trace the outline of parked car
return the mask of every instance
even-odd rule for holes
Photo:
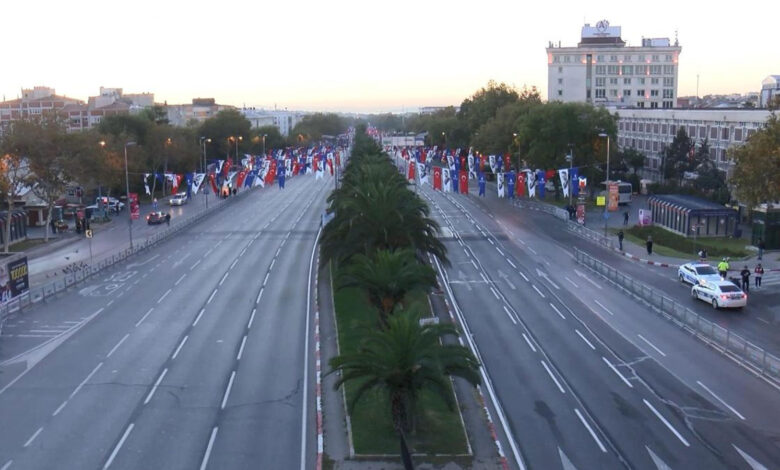
[[[169,200],[169,205],[172,206],[180,206],[187,203],[188,198],[187,197],[187,193],[185,192],[181,192],[183,193],[178,193],[172,196]]]
[[[126,205],[117,199],[112,197],[103,196],[96,198],[96,203],[85,208],[92,213],[96,212],[99,208],[99,205],[101,198],[103,202],[103,209],[107,212],[112,212],[117,213],[123,210]]]
[[[693,285],[705,282],[722,280],[717,270],[709,264],[698,262],[689,262],[680,266],[678,270],[678,277],[681,283],[688,283]]]
[[[147,214],[146,218],[148,225],[161,224],[170,221],[170,215],[166,213],[159,211],[154,211]]]
[[[692,298],[704,301],[710,303],[714,309],[723,308],[741,308],[747,305],[747,294],[730,281],[720,280],[705,282],[693,285],[691,292]]]

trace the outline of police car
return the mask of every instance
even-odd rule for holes
[[[719,280],[717,281],[709,281],[693,285],[691,292],[692,299],[697,299],[711,304],[713,308],[741,308],[747,305],[747,295],[738,287],[730,281]]]
[[[169,205],[172,206],[180,206],[187,203],[187,194],[186,192],[182,192],[174,195],[169,199]]]
[[[680,266],[678,270],[678,277],[681,283],[688,283],[694,285],[710,281],[718,281],[722,279],[716,269],[709,264],[698,262],[689,262]]]

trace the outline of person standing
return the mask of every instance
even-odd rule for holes
[[[765,248],[765,244],[762,238],[759,238],[758,241],[757,245],[758,249],[758,260],[762,260],[763,252]]]
[[[750,270],[749,270],[747,265],[745,265],[740,273],[742,281],[742,290],[747,293],[749,290],[750,283],[749,282],[749,278],[751,274]]]
[[[725,258],[724,257],[720,263],[719,261],[717,268],[720,275],[723,280],[727,279],[726,278],[729,265]]]
[[[755,287],[757,288],[761,287],[761,283],[762,277],[764,273],[764,270],[761,263],[758,263],[754,270],[755,279]]]
[[[623,225],[626,226],[628,225],[629,217],[629,213],[627,210],[625,213],[624,211],[624,216]]]
[[[617,233],[617,234],[619,245],[619,250],[622,251],[623,251],[623,245],[624,233],[622,230]]]
[[[651,234],[650,236],[649,234],[646,243],[647,255],[652,255],[653,246],[653,242]]]

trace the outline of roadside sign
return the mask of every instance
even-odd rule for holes
[[[92,229],[87,229],[85,232],[86,238],[90,238],[90,240],[93,236],[93,232]]]
[[[130,204],[131,216],[131,220],[138,220],[140,217],[140,206],[138,200],[138,193],[129,193],[128,198]]]
[[[606,197],[604,196],[597,196],[596,201],[596,205],[599,206],[604,206],[606,203]]]
[[[619,198],[618,189],[618,183],[608,183],[608,198],[609,196],[608,205],[608,211],[617,211],[618,209]]]

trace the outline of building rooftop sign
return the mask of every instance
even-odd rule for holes
[[[610,26],[609,21],[605,20],[601,20],[597,22],[595,27],[593,27],[587,23],[583,26],[581,36],[582,39],[591,38],[620,38],[621,34],[621,26]]]

